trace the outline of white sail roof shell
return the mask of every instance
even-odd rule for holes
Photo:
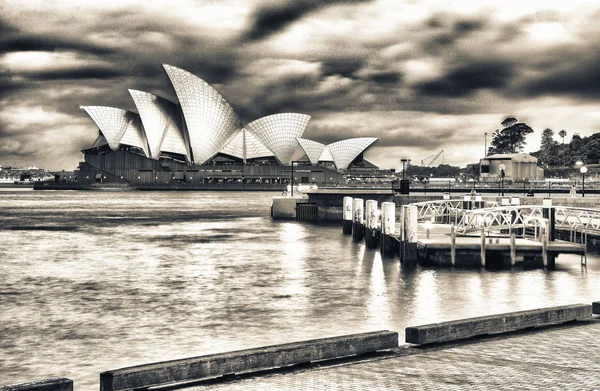
[[[275,156],[275,153],[266,146],[264,142],[260,140],[258,136],[252,132],[244,129],[246,156],[247,159]]]
[[[318,159],[319,162],[334,162],[334,159],[332,154],[331,153],[331,152],[327,146],[326,145],[323,149],[321,154]]]
[[[132,113],[125,110],[112,107],[100,106],[80,106],[91,118],[95,123],[106,140],[112,150],[117,150],[121,139],[127,129]]]
[[[241,122],[232,108],[219,92],[203,80],[189,72],[171,65],[163,64],[179,99],[188,129],[190,148],[193,159],[196,164],[202,164],[221,151],[230,137],[242,128]]]
[[[281,164],[290,164],[294,151],[298,144],[297,138],[301,137],[311,117],[309,115],[296,113],[281,113],[260,118],[252,122],[245,127],[248,131],[259,138],[264,144],[269,149],[273,152]]]
[[[135,113],[130,113],[134,115],[132,115],[125,131],[119,143],[119,144],[123,145],[127,145],[137,147],[143,150],[147,158],[149,155],[149,151],[145,134],[143,126],[139,115]]]
[[[129,111],[117,108],[104,106],[80,106],[92,119],[98,127],[102,135],[112,150],[117,150],[120,144],[123,144],[137,147],[143,150],[147,157],[148,149],[144,130],[137,114]]]
[[[237,157],[244,160],[265,157],[275,156],[275,154],[254,134],[244,128],[230,138],[227,142],[226,146],[219,152]]]
[[[145,130],[149,148],[149,156],[153,159],[158,159],[161,152],[167,152],[180,154],[185,156],[190,160],[189,152],[184,141],[181,128],[179,124],[177,108],[176,104],[157,95],[142,91],[134,90],[130,89],[129,91],[137,108]]]
[[[221,153],[236,157],[244,160],[244,139],[243,128],[237,132],[231,135],[227,141],[224,148],[220,151]]]
[[[337,169],[345,170],[354,159],[372,145],[379,138],[369,137],[358,138],[346,139],[327,145],[327,149],[332,157]],[[326,161],[327,159],[318,158],[322,161]]]
[[[103,135],[99,135],[92,145],[88,148],[96,148],[108,144],[107,140],[105,139]]]
[[[311,140],[298,137],[297,140],[300,146],[312,164],[318,164],[319,158],[323,152],[325,145],[321,143]]]

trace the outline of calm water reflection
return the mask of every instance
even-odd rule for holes
[[[498,271],[435,269],[403,270],[398,259],[384,259],[377,253],[341,234],[341,227],[274,221],[268,218],[271,194],[250,193],[96,192],[0,192],[0,385],[57,376],[75,379],[77,390],[97,390],[99,372],[119,367],[276,343],[380,329],[402,330],[408,325],[515,310],[598,300],[600,270],[598,257],[589,256],[587,269],[581,269],[578,256],[560,256],[557,271],[530,270]]]

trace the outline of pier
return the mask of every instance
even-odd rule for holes
[[[552,198],[510,197],[484,197],[479,194],[468,194],[456,199],[449,199],[449,194],[444,194],[443,199],[418,196],[408,197],[378,190],[351,190],[336,189],[311,191],[308,195],[295,199],[275,199],[271,214],[275,218],[291,218],[308,221],[328,221],[333,215],[342,220],[344,234],[351,235],[356,242],[364,240],[368,248],[380,247],[383,256],[399,256],[404,266],[443,266],[508,268],[516,266],[554,268],[557,256],[561,254],[576,254],[581,256],[581,264],[587,264],[587,248],[598,248],[600,237],[600,209],[595,208],[597,202],[591,201],[557,199],[558,204],[554,205]]]

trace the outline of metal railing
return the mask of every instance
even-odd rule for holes
[[[503,230],[525,229],[532,228],[535,232],[542,226],[548,223],[544,215],[544,207],[540,205],[510,205],[498,206],[497,202],[482,201],[479,205],[484,207],[477,209],[464,209],[465,203],[474,201],[454,200],[439,200],[437,201],[423,202],[410,204],[417,207],[417,219],[422,222],[436,220],[455,224],[457,234],[463,235],[483,229],[490,231]],[[553,206],[555,217],[555,229],[569,231],[573,237],[578,233],[584,235],[591,234],[600,235],[600,209],[558,206]]]

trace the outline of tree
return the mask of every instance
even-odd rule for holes
[[[542,132],[541,146],[538,157],[541,160],[539,161],[545,163],[548,165],[558,165],[559,163],[557,154],[558,146],[556,142],[553,138],[554,136],[554,130],[547,128]]]
[[[600,140],[592,140],[587,143],[578,151],[578,155],[582,156],[582,161],[588,164],[596,164],[600,159]]]
[[[562,138],[562,142],[564,146],[564,140],[567,135],[567,132],[565,130],[561,130],[559,133],[559,136]]]
[[[502,121],[503,129],[495,131],[492,136],[492,140],[488,149],[488,155],[499,154],[505,154],[522,152],[523,149],[526,144],[525,139],[527,135],[533,133],[533,129],[526,124],[517,121],[516,118],[509,117]]]
[[[566,155],[566,151],[564,146],[564,142],[566,135],[567,137],[567,133],[564,129],[559,132],[559,135],[562,139],[562,146],[563,164],[564,165],[566,164],[566,160],[565,159]]]

